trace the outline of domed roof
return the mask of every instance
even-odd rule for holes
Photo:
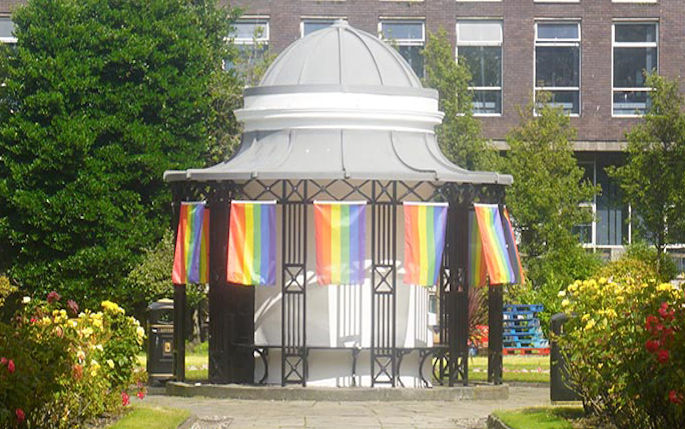
[[[375,36],[351,27],[345,21],[339,20],[331,26],[313,33],[297,41],[279,55],[263,77],[260,86],[321,85],[367,86],[379,86],[409,88],[422,88],[420,80],[397,51]]]

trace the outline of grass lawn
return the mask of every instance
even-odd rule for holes
[[[503,381],[508,382],[543,382],[548,383],[550,379],[550,360],[549,356],[525,355],[504,355],[503,360]],[[208,380],[208,357],[207,342],[194,347],[187,346],[186,355],[186,380],[191,381]],[[469,380],[476,381],[487,381],[487,356],[478,356],[469,359]],[[146,355],[141,353],[138,357],[141,366],[145,367],[146,361]]]
[[[186,344],[186,356],[185,360],[186,372],[186,377],[187,381],[193,381],[208,380],[208,354],[207,343],[202,343],[194,348]],[[142,353],[138,355],[139,366],[146,367],[146,353]]]
[[[549,371],[550,367],[550,356],[506,355],[503,358],[503,382],[550,382],[550,377]],[[487,381],[487,356],[478,356],[473,358],[469,358],[469,380],[478,381]]]
[[[108,427],[108,429],[175,429],[191,414],[185,410],[153,407],[136,406],[127,414],[115,423]]]
[[[537,407],[518,410],[504,411],[496,411],[494,414],[513,429],[574,429],[573,421],[583,418],[583,411],[582,407]]]

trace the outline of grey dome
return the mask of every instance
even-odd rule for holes
[[[329,27],[316,31],[297,41],[279,55],[263,77],[260,86],[322,85],[333,85],[361,87],[376,86],[407,88],[422,88],[420,80],[402,57],[392,48],[375,36],[351,27],[341,19]]]

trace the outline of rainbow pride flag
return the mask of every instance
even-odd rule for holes
[[[483,252],[482,243],[477,221],[475,218],[475,213],[471,212],[469,214],[469,268],[468,272],[469,276],[469,285],[472,287],[481,287],[487,285],[487,269]]]
[[[227,261],[227,282],[245,285],[272,285],[276,283],[276,222],[275,217],[276,201],[237,201],[233,200],[231,204],[229,224],[228,252]]]
[[[447,203],[420,203],[404,202],[405,235],[404,262],[405,270],[404,283],[409,284],[429,286],[437,283],[445,240],[447,211],[448,207]]]
[[[321,202],[314,202],[315,239],[316,247],[316,270],[319,285],[336,284],[361,284],[364,280],[364,268],[366,236],[365,202]]]
[[[507,208],[504,206],[502,220],[504,233],[507,246],[512,267],[515,273],[516,283],[524,284],[525,280],[524,273],[521,262],[520,257],[516,243],[513,229]]]
[[[205,206],[204,202],[188,203],[181,203],[172,275],[172,282],[177,285],[199,283],[209,283],[209,210]]]
[[[495,285],[513,283],[517,282],[515,270],[512,266],[502,221],[498,206],[490,204],[474,204],[475,213],[478,225],[483,251],[483,255],[487,269],[490,284]]]

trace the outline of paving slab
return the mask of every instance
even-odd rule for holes
[[[329,429],[334,428],[355,429],[359,428],[380,429],[405,428],[424,429],[481,429],[486,427],[486,419],[494,410],[549,405],[549,387],[510,386],[508,400],[487,400],[477,399],[458,401],[363,401],[291,401],[246,399],[222,399],[198,397],[183,397],[160,395],[149,395],[143,400],[143,404],[185,409],[198,416],[198,421],[194,423],[193,429],[200,429],[216,427],[217,418],[225,418],[221,427],[229,429],[259,428],[298,429]],[[207,425],[203,426],[204,418]]]

